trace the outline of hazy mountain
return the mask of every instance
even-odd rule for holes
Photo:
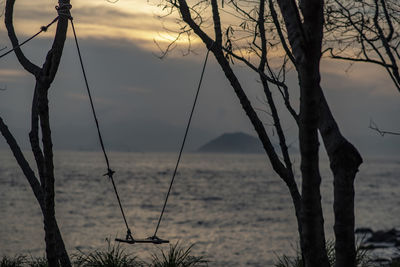
[[[235,133],[225,133],[218,137],[210,141],[198,149],[198,152],[215,153],[263,153],[263,148],[261,143],[259,139],[247,134],[240,132]]]

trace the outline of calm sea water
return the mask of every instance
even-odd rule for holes
[[[294,213],[288,191],[283,183],[272,170],[265,155],[192,154],[188,153],[183,155],[181,164],[158,236],[174,243],[178,241],[184,244],[195,243],[194,254],[208,256],[212,266],[270,266],[278,253],[293,254],[298,238]],[[103,156],[97,152],[55,152],[56,178],[56,214],[68,251],[101,249],[106,247],[105,239],[125,235],[125,228],[110,181],[101,175],[105,172]],[[170,180],[177,154],[164,153],[110,153],[111,165],[117,171],[115,178],[129,223],[136,238],[152,236]],[[44,236],[41,212],[28,184],[9,151],[0,151],[0,256],[21,253],[39,256],[44,255]],[[356,186],[356,223],[358,227],[371,227],[375,229],[388,229],[400,226],[400,159],[391,158],[366,159],[357,177]],[[332,179],[327,162],[323,160],[321,170],[323,178],[322,188],[325,223],[328,238],[332,238],[333,214]],[[127,251],[145,258],[158,249],[153,245],[123,245]]]

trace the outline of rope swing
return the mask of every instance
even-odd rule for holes
[[[127,221],[118,191],[113,177],[116,172],[111,169],[108,156],[104,144],[101,132],[88,81],[76,32],[72,16],[71,15],[70,10],[72,6],[69,4],[61,4],[55,8],[59,15],[47,25],[40,28],[40,31],[35,34],[6,52],[0,55],[1,58],[7,55],[18,48],[19,48],[36,37],[41,33],[44,32],[61,17],[67,18],[71,23],[72,28],[77,51],[84,80],[90,103],[93,116],[97,130],[98,139],[105,159],[107,172],[103,175],[108,177],[112,184],[118,203],[127,232],[126,233],[125,239],[118,238],[114,239],[119,242],[123,242],[131,244],[140,243],[149,243],[158,244],[169,243],[169,241],[158,238],[157,235],[167,204],[169,197],[177,172],[187,137],[198,98],[204,75],[210,50],[212,48],[213,44],[209,47],[206,54],[197,88],[195,96],[181,145],[173,174],[169,186],[155,230],[153,235],[144,239],[136,239],[134,238]]]
[[[127,231],[125,239],[117,238],[114,240],[121,242],[132,244],[139,243],[151,243],[156,244],[169,243],[169,241],[158,238],[157,235],[166,207],[171,190],[176,176],[182,154],[189,130],[199,94],[205,71],[210,50],[212,46],[208,49],[203,65],[197,89],[192,107],[184,135],[175,167],[167,193],[163,205],[153,236],[143,239],[135,239],[133,236],[128,224],[113,176],[116,173],[111,168],[104,144],[92,97],[81,54],[77,36],[73,22],[73,18],[69,15],[73,32],[76,46],[84,79],[91,107],[97,130],[98,137],[100,144],[106,163],[107,171],[103,176],[108,176],[112,184],[120,209]]]

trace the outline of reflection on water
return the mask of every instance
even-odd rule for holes
[[[291,253],[297,239],[296,223],[290,197],[284,184],[273,172],[264,155],[184,154],[158,235],[173,242],[196,243],[194,250],[197,255],[207,255],[218,266],[270,266],[276,254]],[[125,235],[124,225],[110,181],[102,175],[106,172],[102,154],[95,152],[57,152],[55,156],[56,174],[56,214],[67,248],[73,252],[76,248],[84,250],[106,247],[105,238]],[[167,191],[177,154],[159,153],[111,153],[111,165],[116,170],[115,179],[129,223],[137,238],[152,236]],[[33,255],[44,255],[44,238],[41,213],[27,182],[8,151],[1,151],[0,156],[0,254],[29,253]],[[400,166],[394,159],[366,159],[358,175],[356,185],[356,225],[378,229],[400,227],[400,199]],[[326,161],[321,168],[323,179],[322,187],[325,222],[328,238],[332,236],[333,215],[332,210],[332,179]],[[145,257],[157,249],[153,245],[124,245],[129,252]]]

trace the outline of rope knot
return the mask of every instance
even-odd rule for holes
[[[63,16],[67,18],[68,19],[72,20],[73,19],[70,13],[70,9],[72,8],[72,5],[68,3],[64,3],[60,2],[58,6],[55,7],[59,16]]]
[[[109,168],[108,167],[107,173],[106,173],[102,176],[109,176],[107,177],[112,178],[114,173],[116,172],[114,171]]]
[[[49,29],[48,28],[47,26],[41,26],[40,30],[41,28],[41,31],[45,32]]]
[[[130,229],[128,227],[127,229],[126,240],[134,240]]]
[[[65,9],[70,10],[72,7],[72,5],[68,3],[65,3],[61,2],[57,7],[56,5],[56,10],[60,10]]]

